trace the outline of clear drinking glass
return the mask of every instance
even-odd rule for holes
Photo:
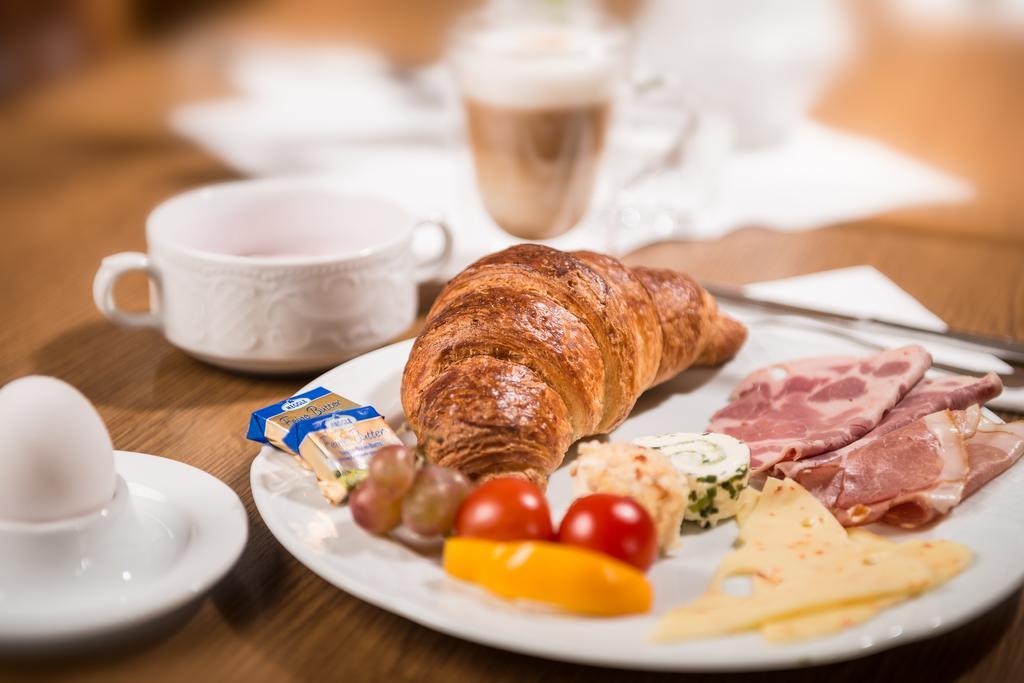
[[[626,38],[624,27],[586,5],[519,2],[502,8],[493,7],[465,18],[454,31],[450,57],[461,92],[479,192],[488,213],[503,230],[525,239],[546,239],[562,234],[578,223],[590,203],[603,151],[612,105],[624,69]]]

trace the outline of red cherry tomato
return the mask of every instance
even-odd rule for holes
[[[645,571],[655,562],[658,553],[657,532],[651,517],[644,508],[630,498],[604,493],[596,493],[576,499],[568,509],[559,527],[557,541],[583,547],[606,554]]]
[[[506,477],[490,480],[476,487],[463,501],[456,516],[454,527],[455,533],[460,536],[475,537],[499,541],[536,540],[551,540],[553,534],[550,511],[544,494],[534,484],[522,479]]]

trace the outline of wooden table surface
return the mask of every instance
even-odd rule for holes
[[[100,318],[91,301],[90,282],[101,257],[122,250],[144,250],[143,220],[155,203],[185,188],[233,177],[220,163],[168,133],[161,120],[169,102],[181,96],[170,61],[164,52],[146,48],[43,91],[3,111],[0,123],[0,285],[6,318],[0,328],[0,383],[31,372],[55,375],[75,384],[98,406],[117,448],[159,454],[198,466],[227,482],[246,503],[251,535],[240,562],[207,599],[154,632],[144,630],[130,641],[56,659],[12,657],[0,661],[0,680],[201,680],[582,681],[669,680],[668,675],[640,674],[564,664],[502,652],[435,633],[338,591],[301,566],[272,538],[253,507],[247,476],[257,447],[243,438],[250,411],[292,392],[310,378],[266,379],[231,374],[196,362],[168,345],[156,332],[119,330]],[[819,109],[823,119],[873,136],[971,179],[979,187],[976,201],[956,207],[925,207],[803,233],[781,234],[753,227],[713,242],[659,244],[630,255],[629,262],[669,266],[719,281],[741,283],[863,263],[873,264],[956,328],[1024,338],[1024,212],[1018,167],[1022,148],[1011,143],[1024,114],[1021,47],[1015,43],[925,40],[898,48],[890,59],[855,70]],[[848,663],[803,671],[766,674],[760,680],[796,681],[935,680],[1024,680],[1020,592],[986,614],[949,634]],[[135,280],[120,291],[127,305],[144,305],[141,282]],[[952,65],[943,78],[922,76],[936,62]],[[672,680],[708,680],[708,676],[671,676]]]

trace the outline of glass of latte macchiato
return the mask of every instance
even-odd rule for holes
[[[566,232],[580,220],[590,203],[602,153],[611,107],[624,64],[625,34],[621,26],[595,14],[552,10],[548,4],[547,11],[522,9],[515,13],[483,12],[467,17],[454,33],[451,58],[465,107],[468,141],[471,147],[478,187],[485,208],[498,225],[513,235],[528,239],[546,239]]]

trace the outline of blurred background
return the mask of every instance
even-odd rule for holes
[[[629,25],[633,38],[626,104],[620,108],[609,157],[616,172],[606,176],[598,231],[610,251],[623,252],[658,239],[712,239],[737,228],[754,226],[799,230],[872,216],[900,227],[1021,241],[1024,204],[1018,169],[1024,154],[1024,0],[606,0],[603,5]],[[479,2],[452,0],[41,0],[3,3],[0,13],[0,179],[8,197],[53,191],[102,159],[118,183],[117,165],[161,150],[160,164],[175,188],[236,176],[327,172],[374,177],[410,160],[409,203],[439,202],[433,188],[416,188],[415,173],[430,173],[437,149],[451,150],[461,140],[458,105],[443,63],[446,34],[456,19]],[[464,205],[466,182],[457,169],[449,184],[461,189],[445,202]],[[497,242],[495,232],[464,256]],[[200,148],[203,158],[176,154]]]

